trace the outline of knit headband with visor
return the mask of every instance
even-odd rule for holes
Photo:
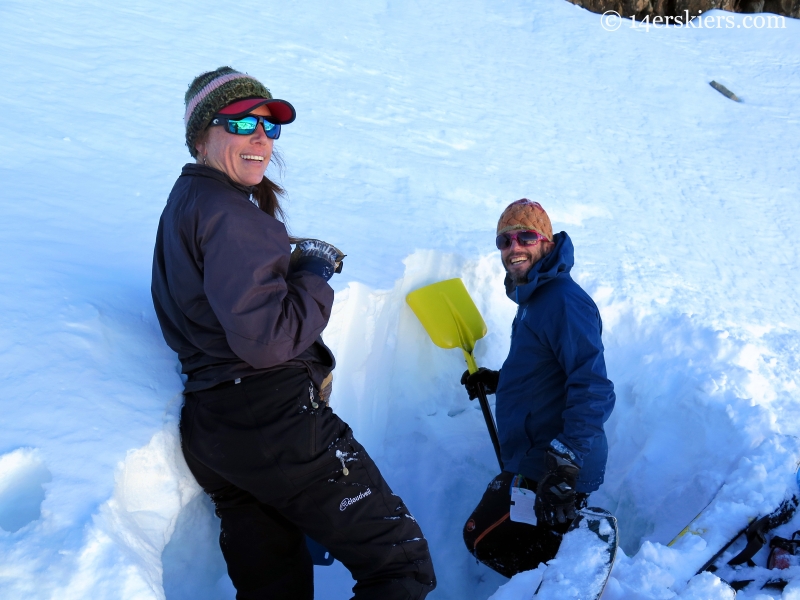
[[[266,105],[272,113],[270,120],[283,125],[294,121],[296,114],[292,105],[286,101],[273,98],[269,90],[254,77],[237,71],[229,67],[221,67],[213,71],[204,73],[195,78],[188,88],[185,97],[186,108],[184,118],[186,130],[186,144],[193,158],[198,157],[195,145],[198,136],[210,123],[213,116],[221,112],[227,114],[226,107],[235,108],[235,116],[239,114],[243,116],[258,106]]]

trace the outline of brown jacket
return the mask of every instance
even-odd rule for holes
[[[333,356],[319,337],[329,319],[334,293],[323,277],[304,271],[289,273],[290,242],[284,225],[259,209],[250,199],[250,188],[238,185],[220,171],[201,165],[187,164],[173,187],[160,220],[154,254],[151,291],[157,316],[167,344],[177,352],[186,376],[185,391],[191,392],[209,388],[221,383],[261,372],[290,367],[305,367],[318,388],[334,365]]]

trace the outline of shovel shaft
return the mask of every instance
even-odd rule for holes
[[[463,355],[467,363],[469,373],[472,374],[478,371],[478,367],[473,355],[471,351],[467,351],[466,349],[462,348]]]
[[[504,469],[501,454],[499,439],[494,418],[491,411],[483,384],[479,383],[477,386],[478,390],[478,398],[481,408],[497,458],[500,469],[502,472]]]

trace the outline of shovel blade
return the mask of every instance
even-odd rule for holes
[[[471,354],[477,340],[485,336],[487,331],[486,324],[460,278],[454,278],[420,288],[408,294],[406,300],[412,310],[420,321],[433,342],[438,346],[444,348],[461,348],[467,354]]]

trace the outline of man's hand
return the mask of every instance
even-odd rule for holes
[[[475,373],[471,374],[466,370],[462,376],[460,383],[466,387],[470,401],[478,397],[478,385],[483,384],[484,391],[488,395],[495,393],[498,385],[500,372],[484,368],[480,368]]]
[[[534,509],[538,521],[545,523],[553,529],[565,532],[568,526],[576,516],[576,509],[577,493],[575,488],[580,469],[568,454],[559,452],[551,448],[545,456],[546,473],[538,485]]]
[[[315,239],[297,239],[295,249],[290,256],[290,270],[295,271],[307,270],[329,280],[335,272],[339,274],[342,270],[343,260],[345,256],[338,248],[324,241]]]

